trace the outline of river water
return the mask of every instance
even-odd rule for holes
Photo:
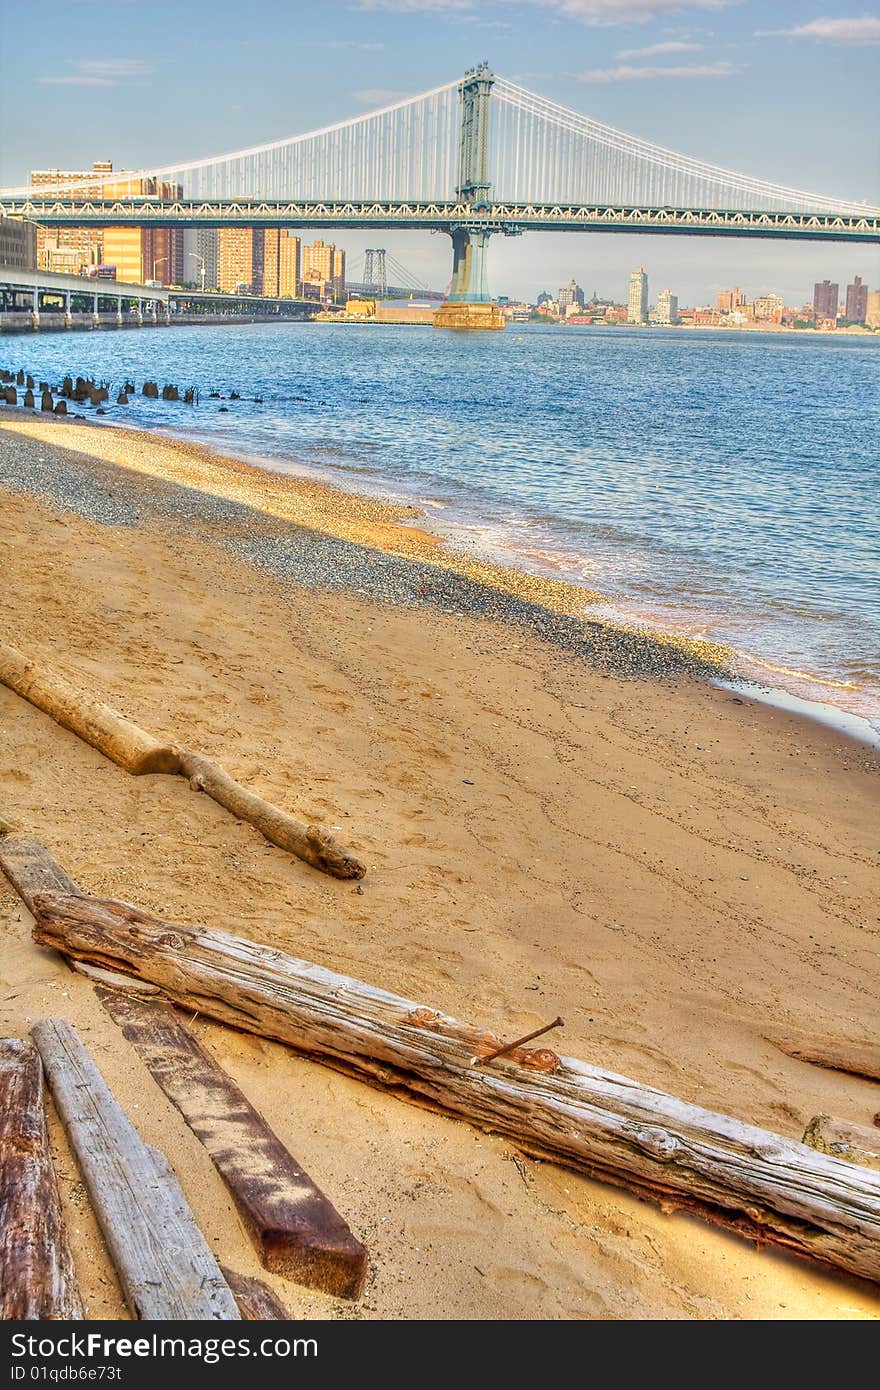
[[[581,583],[604,596],[592,612],[723,641],[737,649],[741,671],[792,692],[880,722],[880,341],[859,337],[527,325],[492,334],[457,334],[424,327],[282,324],[27,337],[3,355],[54,381],[68,370],[118,382],[151,378],[201,389],[198,408],[135,398],[129,408],[111,408],[107,419],[197,439],[275,469],[319,475],[340,486],[422,503],[430,526],[478,553]],[[211,389],[241,392],[242,401],[207,399]]]

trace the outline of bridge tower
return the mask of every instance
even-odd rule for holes
[[[453,224],[449,229],[453,253],[453,269],[449,295],[435,315],[435,327],[496,329],[505,327],[503,317],[490,299],[486,275],[486,252],[491,230]],[[495,79],[486,61],[468,71],[459,87],[461,113],[457,199],[477,212],[484,207],[488,213],[490,185],[488,164],[490,104],[491,91]]]

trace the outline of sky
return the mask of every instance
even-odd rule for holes
[[[643,138],[728,168],[829,196],[880,204],[880,152],[875,115],[880,84],[880,11],[846,0],[505,0],[254,0],[248,5],[217,0],[40,0],[39,23],[22,24],[15,0],[0,0],[0,186],[24,185],[32,167],[88,167],[96,159],[111,159],[117,168],[160,166],[300,133],[450,81],[485,57],[495,71],[549,98]],[[646,266],[652,295],[668,285],[684,304],[709,303],[719,288],[737,284],[751,296],[773,289],[794,305],[809,299],[816,278],[848,282],[857,272],[875,288],[880,286],[880,252],[875,248],[685,238],[531,233],[517,239],[492,238],[489,266],[491,292],[532,299],[575,278],[587,290],[622,300],[631,268]],[[353,258],[380,239],[419,281],[442,290],[450,274],[450,248],[445,235],[377,232],[337,235]]]

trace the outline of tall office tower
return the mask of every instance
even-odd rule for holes
[[[584,292],[573,278],[568,285],[559,289],[557,299],[560,309],[563,314],[570,305],[582,311],[585,304]]]
[[[642,324],[647,321],[648,299],[648,277],[643,267],[637,267],[632,273],[629,281],[627,322],[633,324]]]
[[[838,310],[839,298],[839,285],[826,279],[822,282],[816,283],[814,287],[813,306],[816,319],[836,319]]]
[[[865,322],[867,311],[868,288],[857,275],[854,282],[846,287],[845,314],[846,320],[853,323],[861,323]]]
[[[664,325],[672,325],[678,323],[678,297],[668,289],[664,289],[659,293],[657,304],[657,322]]]

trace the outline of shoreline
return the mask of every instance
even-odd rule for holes
[[[794,1060],[767,1041],[771,1028],[870,1039],[876,1014],[875,901],[877,755],[832,730],[691,678],[636,678],[592,662],[549,630],[521,623],[529,605],[425,562],[367,548],[369,528],[396,525],[383,516],[350,513],[361,541],[345,540],[193,487],[201,462],[172,451],[174,468],[194,471],[189,484],[159,477],[138,454],[164,445],[71,426],[29,436],[4,425],[0,543],[11,582],[0,593],[3,639],[68,675],[152,733],[213,756],[258,794],[337,834],[369,867],[358,889],[311,871],[172,777],[130,777],[6,688],[0,687],[5,756],[0,767],[0,809],[42,841],[87,891],[130,901],[167,921],[201,922],[248,937],[514,1038],[562,1015],[561,1051],[796,1140],[819,1110],[862,1123],[875,1107],[872,1083]],[[32,943],[28,913],[0,878],[4,1029],[23,1037],[36,1017],[65,1017],[75,1024],[143,1137],[165,1151],[208,1238],[231,1268],[266,1279],[295,1318],[880,1319],[878,1289],[763,1250],[683,1215],[669,1215],[614,1188],[518,1154],[508,1142],[414,1107],[272,1044],[196,1018],[189,1023],[369,1248],[371,1275],[362,1302],[346,1306],[261,1271],[226,1190],[194,1135],[153,1085],[84,979]],[[64,1202],[90,1317],[125,1317],[114,1274],[55,1120]]]
[[[89,452],[106,462],[126,451],[125,440],[137,447],[136,468],[150,476],[204,490],[232,501],[265,507],[269,516],[417,563],[426,563],[515,599],[611,634],[627,634],[635,644],[660,656],[654,672],[661,677],[686,672],[833,729],[870,747],[880,747],[880,724],[875,718],[761,679],[760,670],[773,664],[723,644],[689,636],[658,625],[591,614],[589,606],[609,603],[604,594],[585,586],[529,569],[525,553],[519,566],[476,557],[456,547],[454,533],[432,527],[427,502],[388,498],[380,489],[341,488],[307,465],[291,459],[292,467],[302,471],[282,472],[248,452],[221,453],[208,442],[157,429],[140,429],[110,419],[88,420],[57,419],[23,411],[0,416],[0,427],[39,438],[44,430],[61,432],[67,448],[74,430],[92,441]],[[145,447],[158,444],[170,454],[162,463],[144,464]],[[791,677],[814,683],[825,693],[831,688],[828,680],[792,670]],[[96,445],[97,438],[117,436],[123,441],[120,450]]]

